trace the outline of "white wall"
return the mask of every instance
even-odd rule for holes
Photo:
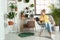
[[[34,4],[34,0],[30,0],[30,2],[28,3],[24,3],[24,0],[21,1],[23,2],[17,2],[18,9],[18,13],[19,12],[24,9],[24,8],[29,6],[30,4]]]
[[[7,0],[0,0],[0,40],[4,40],[5,39],[5,35],[4,26],[4,13],[8,12],[6,10],[6,4]]]

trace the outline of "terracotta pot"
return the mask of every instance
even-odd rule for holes
[[[15,23],[12,21],[8,21],[8,25],[13,25]]]

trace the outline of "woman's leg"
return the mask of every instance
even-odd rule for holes
[[[52,33],[52,29],[50,21],[49,23],[45,23],[46,29],[48,30],[50,37]]]
[[[49,29],[48,27],[49,31],[50,36],[52,33],[52,27],[50,21],[48,24]]]
[[[47,29],[52,40],[55,40],[55,35],[53,33],[51,23],[45,23],[45,25]]]

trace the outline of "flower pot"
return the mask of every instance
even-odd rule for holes
[[[57,33],[59,30],[59,26],[55,26],[54,28]]]
[[[14,19],[7,19],[7,24],[10,26],[14,25]]]
[[[13,25],[15,23],[12,21],[8,21],[8,25]]]

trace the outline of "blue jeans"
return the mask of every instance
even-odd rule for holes
[[[45,26],[48,31],[48,32],[52,32],[52,27],[50,22],[45,22]]]

